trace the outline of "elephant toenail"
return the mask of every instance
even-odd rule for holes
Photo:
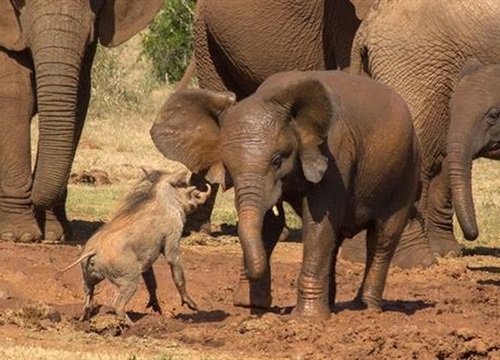
[[[63,243],[65,240],[65,238],[64,234],[59,237],[57,236],[55,232],[47,232],[45,235],[43,242],[49,244],[56,244]]]
[[[18,242],[23,243],[32,243],[37,241],[36,237],[32,234],[28,233],[24,233],[18,240]]]
[[[15,237],[14,233],[8,232],[1,234],[1,240],[6,241],[16,241],[16,237]]]
[[[454,250],[450,250],[452,251],[447,252],[444,257],[445,258],[454,258],[459,256],[458,252]]]

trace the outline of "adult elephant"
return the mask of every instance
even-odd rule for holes
[[[254,1],[236,0],[199,0],[196,7],[193,29],[195,65],[199,86],[204,89],[234,92],[239,100],[251,95],[267,77],[278,72],[292,70],[307,70],[342,69],[349,66],[352,42],[357,29],[373,0],[286,0],[274,1],[258,0]],[[188,226],[192,229],[210,231],[209,221],[218,187],[214,187],[211,198],[202,210],[194,214],[195,219],[190,219]],[[187,84],[190,72],[182,79],[181,84]],[[196,175],[194,182],[202,180]]]
[[[423,221],[411,223],[406,236],[420,241],[426,239],[433,254],[443,256],[459,254],[461,248],[454,236],[452,217],[453,213],[446,157],[447,130],[459,126],[454,118],[450,118],[449,103],[452,92],[458,81],[461,70],[468,58],[475,57],[485,63],[500,62],[500,2],[489,0],[465,1],[433,0],[380,0],[368,13],[356,35],[353,46],[351,73],[367,73],[373,78],[393,87],[408,102],[422,149],[423,162],[421,171],[422,189],[419,207]],[[415,252],[407,252],[400,262],[407,267],[428,265],[432,263],[427,256],[415,256]],[[478,235],[474,227],[466,226],[464,232],[466,238],[473,239]],[[467,136],[462,136],[454,141],[468,142]],[[470,207],[464,206],[463,212],[472,211]]]
[[[98,38],[104,46],[117,46],[148,25],[162,5],[162,0],[144,1],[120,0],[61,0],[56,2],[49,0],[0,0],[0,239],[22,242],[34,242],[42,240],[62,241],[69,228],[65,212],[66,187],[73,159],[80,136],[90,97],[90,72]],[[39,116],[39,142],[35,170],[32,175],[30,148],[30,120],[37,112]]]

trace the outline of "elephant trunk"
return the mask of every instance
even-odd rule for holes
[[[455,209],[459,223],[462,229],[465,239],[470,240],[475,240],[478,235],[478,231],[473,200],[472,191],[471,175],[472,171],[472,163],[475,153],[472,147],[473,139],[466,134],[473,134],[472,128],[467,130],[459,124],[467,124],[467,119],[461,119],[464,115],[456,116],[452,110],[450,128],[448,137],[447,152],[447,158],[449,174],[449,179],[452,192],[453,205]]]
[[[32,196],[33,203],[37,206],[45,208],[54,207],[64,194],[69,176],[76,148],[76,122],[78,102],[79,80],[82,62],[89,39],[92,21],[89,15],[86,19],[85,14],[91,10],[84,7],[82,2],[66,2],[57,6],[46,6],[45,1],[33,3],[29,13],[32,25],[28,42],[32,51],[36,76],[37,96],[37,105],[39,117],[39,140]]]
[[[262,277],[267,270],[267,258],[263,243],[262,234],[264,211],[262,210],[263,198],[261,197],[262,191],[248,188],[242,189],[236,180],[235,184],[236,194],[236,204],[238,211],[238,233],[243,251],[246,276],[251,280],[256,280]]]

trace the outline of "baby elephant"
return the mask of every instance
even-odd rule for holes
[[[156,293],[157,284],[152,266],[161,253],[165,255],[170,266],[174,282],[182,298],[182,305],[187,304],[192,310],[198,310],[197,304],[187,295],[183,270],[179,258],[179,243],[187,215],[205,202],[211,191],[210,186],[205,193],[187,184],[188,176],[187,171],[171,174],[156,170],[150,171],[145,170],[146,176],[127,197],[113,219],[92,236],[86,244],[82,255],[72,264],[60,271],[64,272],[81,262],[84,292],[86,297],[81,321],[89,319],[93,304],[94,286],[106,278],[119,288],[119,293],[114,304],[116,314],[131,323],[124,310],[125,306],[136,292],[141,274],[147,287],[150,297],[147,307],[152,307],[154,311],[161,312]]]

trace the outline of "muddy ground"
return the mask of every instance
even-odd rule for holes
[[[181,306],[165,260],[161,257],[155,265],[163,316],[146,309],[147,293],[143,284],[129,305],[128,312],[135,324],[131,327],[120,324],[109,312],[115,289],[107,282],[98,286],[97,302],[104,305],[91,321],[82,323],[76,320],[82,305],[81,274],[78,266],[63,274],[56,273],[55,267],[62,267],[77,258],[81,250],[79,245],[101,224],[75,221],[73,225],[79,233],[79,241],[66,245],[19,245],[0,242],[0,349],[32,347],[87,353],[115,354],[126,359],[140,358],[243,359],[500,359],[500,249],[475,248],[459,259],[443,259],[438,266],[424,270],[391,269],[386,288],[382,313],[355,310],[351,303],[361,279],[363,266],[340,260],[337,270],[338,285],[337,310],[327,322],[304,322],[290,314],[296,299],[296,278],[299,271],[302,247],[298,242],[283,242],[278,245],[272,261],[273,281],[273,307],[270,312],[253,313],[248,309],[233,307],[232,295],[238,276],[241,250],[236,237],[222,233],[216,237],[192,236],[183,240],[182,255],[188,291],[201,308],[198,313]]]

